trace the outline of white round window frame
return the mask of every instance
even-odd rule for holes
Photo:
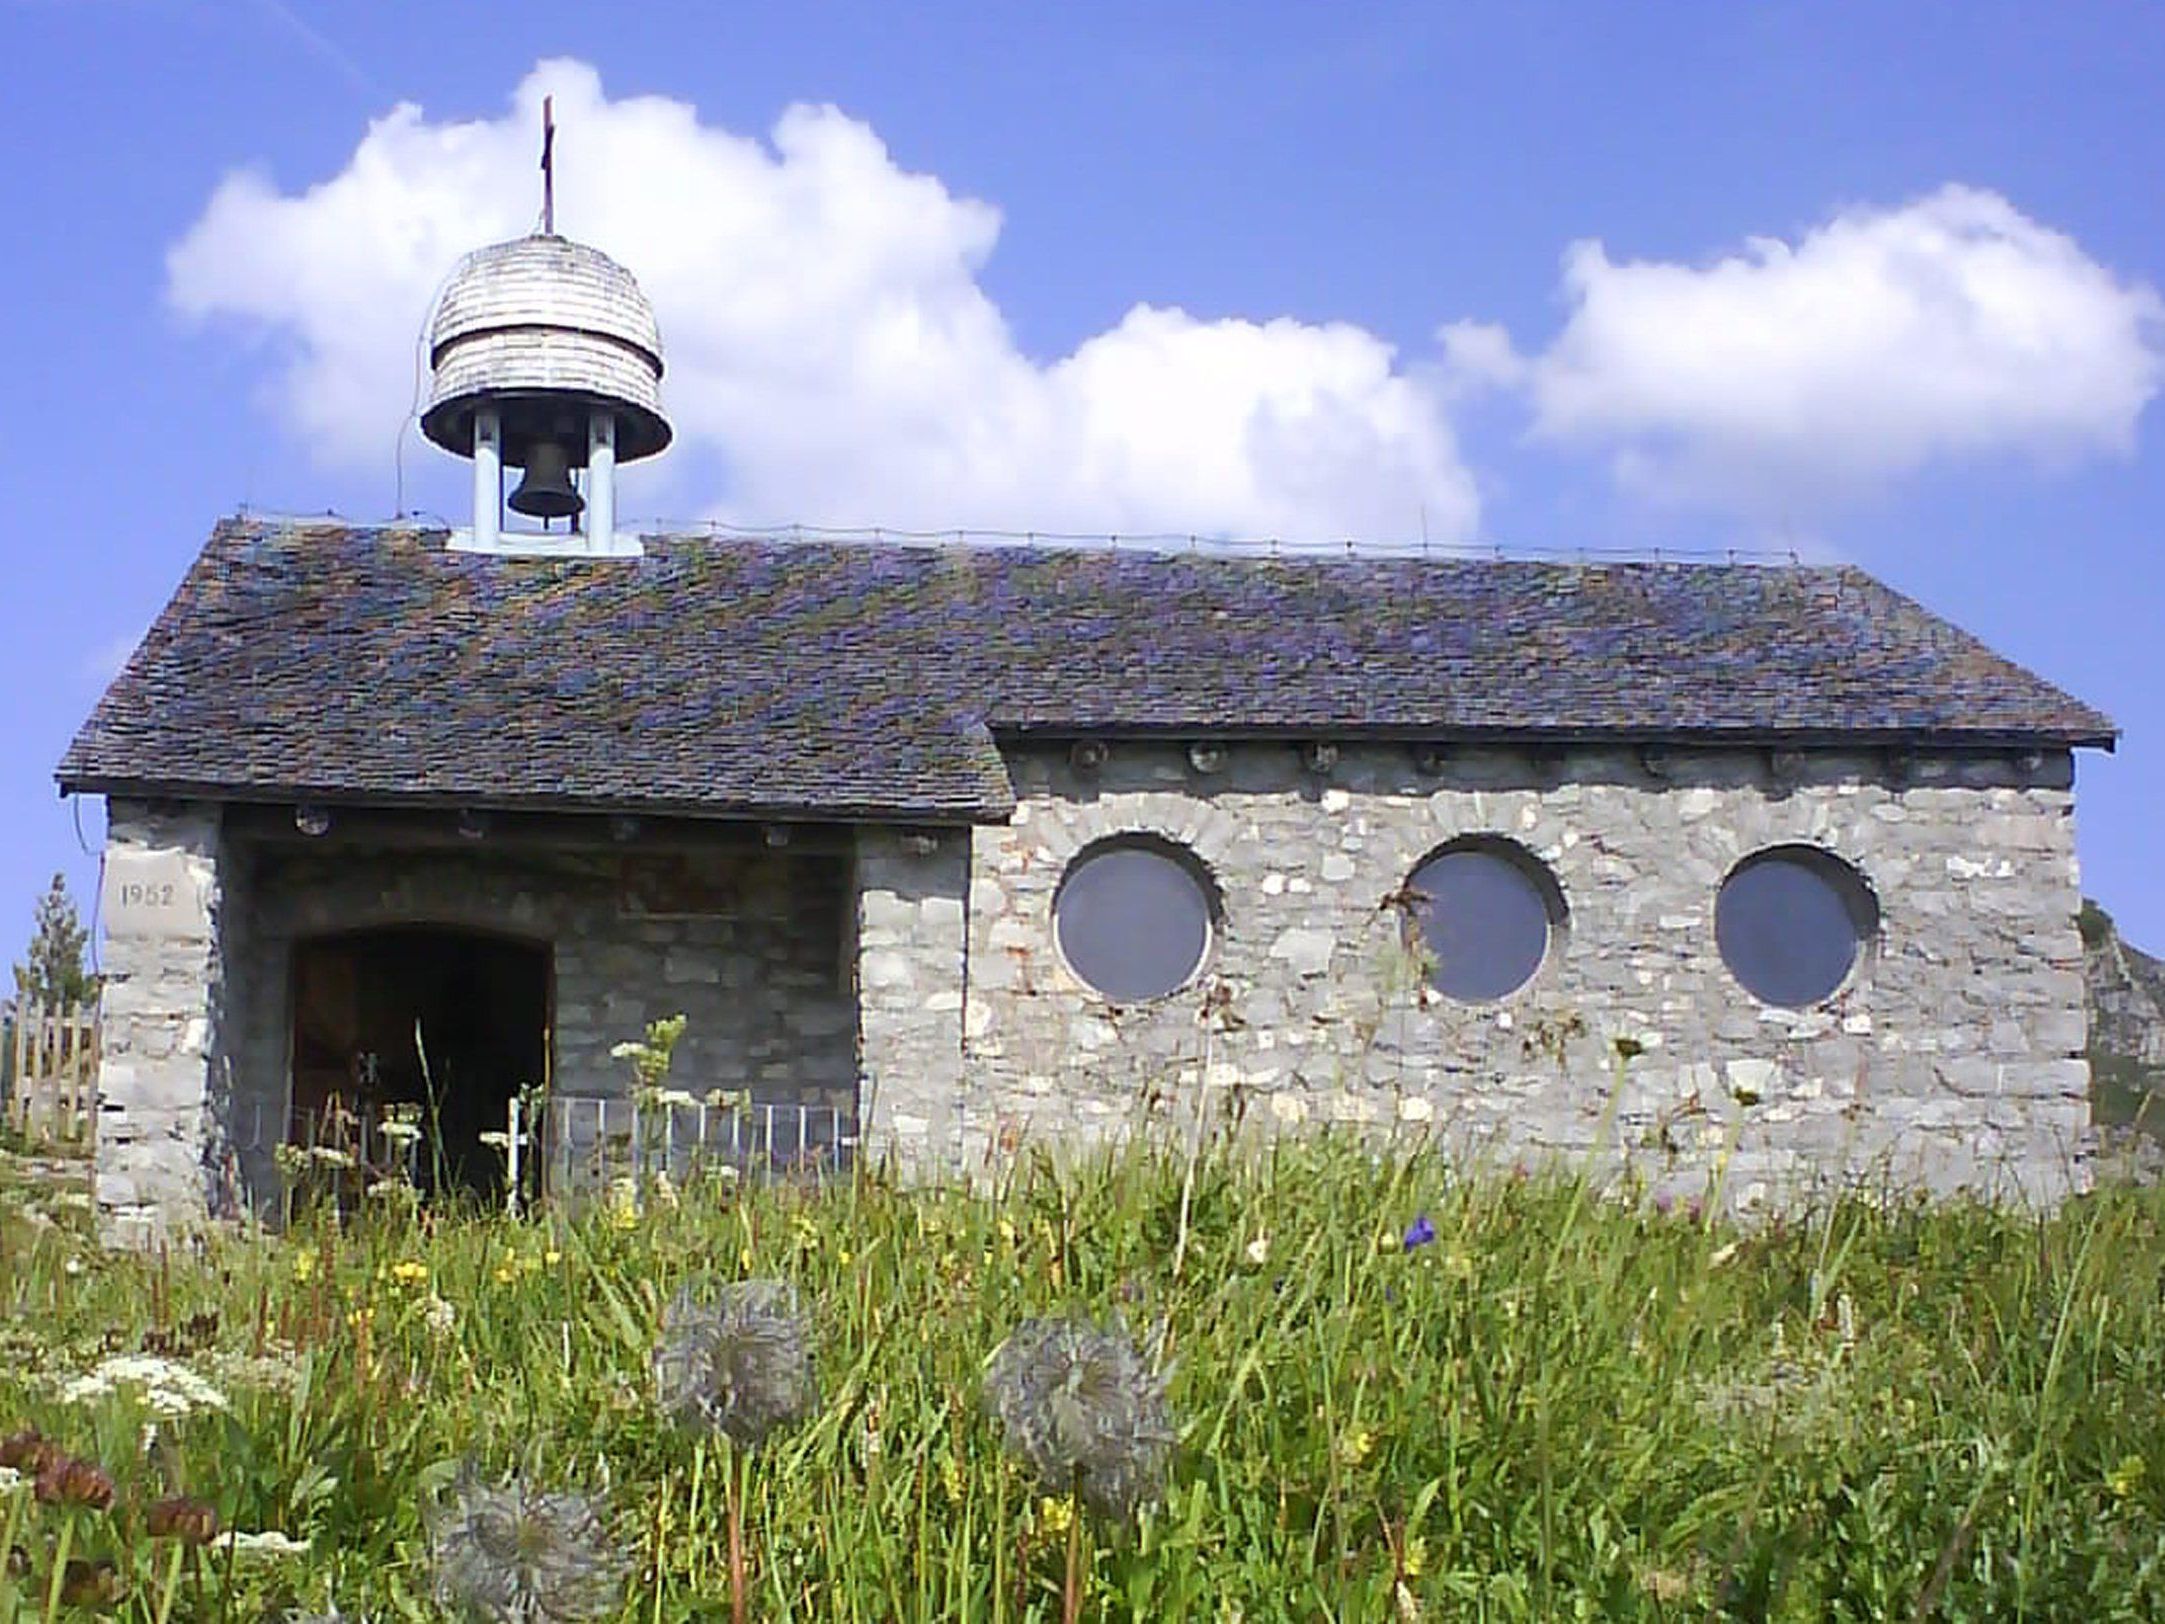
[[[1222,891],[1210,866],[1193,848],[1153,830],[1122,830],[1096,838],[1077,848],[1066,861],[1047,907],[1046,923],[1055,962],[1072,987],[1090,1001],[1105,1008],[1140,1009],[1166,1003],[1194,987],[1202,979],[1217,952],[1222,933],[1224,907]],[[1059,904],[1071,878],[1088,862],[1107,853],[1121,849],[1147,851],[1170,861],[1183,870],[1197,887],[1204,902],[1203,942],[1196,958],[1180,982],[1163,993],[1132,999],[1115,998],[1098,988],[1069,959],[1060,935]]]
[[[1877,889],[1863,867],[1836,850],[1807,841],[1779,841],[1748,851],[1731,864],[1716,887],[1708,920],[1715,956],[1727,981],[1762,1010],[1800,1016],[1834,1007],[1865,983],[1877,961],[1884,928],[1884,909]],[[1847,970],[1838,983],[1820,998],[1804,1004],[1777,1003],[1763,997],[1743,980],[1720,947],[1718,926],[1721,897],[1735,876],[1752,865],[1783,858],[1839,877],[1831,883],[1857,926],[1856,945]],[[1859,924],[1850,898],[1861,899],[1868,917]]]
[[[1554,869],[1525,844],[1498,830],[1476,830],[1455,835],[1423,853],[1408,869],[1405,884],[1411,890],[1422,870],[1437,859],[1462,852],[1477,851],[1506,862],[1528,880],[1543,907],[1546,925],[1541,956],[1530,973],[1508,991],[1490,998],[1471,998],[1439,988],[1424,973],[1419,984],[1422,998],[1467,1010],[1499,1010],[1530,997],[1554,972],[1569,942],[1571,914],[1568,897]],[[1402,938],[1409,951],[1426,955],[1429,946],[1416,913],[1410,908],[1404,912]]]

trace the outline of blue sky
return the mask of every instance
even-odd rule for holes
[[[2165,789],[2165,449],[2151,403],[2165,358],[2165,232],[2154,87],[2165,80],[2165,10],[2145,5],[1593,5],[593,6],[0,0],[10,48],[0,76],[14,532],[0,681],[10,766],[0,781],[0,948],[12,954],[53,867],[90,894],[99,809],[56,800],[50,765],[219,516],[234,509],[459,512],[460,469],[400,429],[426,300],[457,252],[532,221],[532,103],[558,97],[562,227],[624,258],[656,297],[679,447],[626,482],[631,514],[742,521],[1437,538],[1526,548],[1783,547],[1856,561],[2117,718],[2122,751],[2079,763],[2083,879],[2137,941],[2165,945],[2165,870],[2151,854]]]

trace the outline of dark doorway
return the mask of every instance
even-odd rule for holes
[[[427,1132],[415,1171],[424,1189],[463,1189],[491,1198],[501,1193],[505,1158],[479,1136],[506,1129],[508,1101],[520,1090],[546,1083],[550,1049],[550,950],[544,945],[478,933],[423,927],[398,927],[313,939],[297,944],[294,957],[291,1139],[323,1144],[326,1114],[340,1109],[373,1123],[381,1120],[387,1106],[415,1104]]]

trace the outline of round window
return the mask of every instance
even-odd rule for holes
[[[1193,863],[1168,843],[1126,838],[1088,849],[1072,863],[1054,899],[1055,932],[1060,952],[1070,968],[1096,991],[1117,1002],[1135,1002],[1165,996],[1184,986],[1200,967],[1209,946],[1213,913],[1211,897]]]
[[[1877,904],[1858,872],[1827,852],[1809,846],[1783,846],[1756,853],[1733,869],[1718,894],[1715,917],[1717,946],[1723,960],[1738,982],[1763,1003],[1801,1009],[1829,998],[1847,981],[1863,948],[1877,930]]]
[[[1430,962],[1429,983],[1444,995],[1464,1001],[1489,1001],[1504,997],[1530,981],[1547,955],[1551,934],[1563,915],[1561,892],[1543,867],[1516,846],[1502,840],[1476,839],[1450,845],[1423,863],[1411,876],[1411,919]]]

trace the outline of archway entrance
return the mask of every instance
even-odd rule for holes
[[[430,1136],[422,1145],[416,1170],[423,1189],[461,1189],[492,1197],[502,1192],[503,1156],[479,1137],[505,1128],[508,1102],[517,1091],[546,1083],[551,1047],[551,952],[545,945],[486,934],[430,927],[395,927],[311,939],[295,945],[291,1045],[293,1089],[289,1138],[325,1144],[324,1124],[340,1110],[373,1124],[393,1105],[417,1105]]]

